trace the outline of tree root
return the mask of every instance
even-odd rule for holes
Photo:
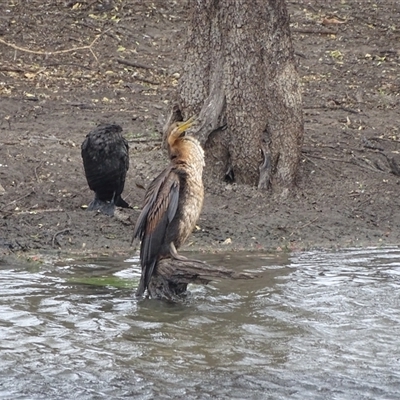
[[[227,268],[216,266],[212,266],[201,261],[193,260],[189,259],[185,260],[178,260],[170,258],[166,258],[159,261],[156,268],[156,272],[153,276],[148,287],[148,292],[151,298],[177,302],[184,300],[187,295],[187,285],[190,283],[207,285],[208,283],[217,278],[242,279],[251,279],[256,276],[249,273],[237,272]]]

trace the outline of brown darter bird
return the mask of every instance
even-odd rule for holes
[[[142,271],[139,286],[136,293],[136,297],[141,297],[148,286],[158,261],[163,258],[170,257],[181,260],[186,258],[177,254],[177,249],[182,245],[193,230],[201,212],[204,196],[204,190],[202,178],[204,163],[204,152],[198,140],[192,136],[185,135],[185,131],[192,126],[194,117],[185,122],[179,122],[172,124],[167,133],[167,139],[169,155],[171,161],[169,166],[156,177],[149,186],[146,193],[143,208],[134,228],[133,238],[139,237],[141,239],[140,258]]]
[[[129,168],[129,148],[128,143],[121,133],[123,128],[116,124],[101,124],[89,133],[82,144],[81,151],[86,178],[90,189],[95,192],[95,199],[88,205],[88,210],[98,210],[107,215],[114,215],[115,206],[126,208],[130,206],[128,204],[121,196],[124,187],[126,175]]]

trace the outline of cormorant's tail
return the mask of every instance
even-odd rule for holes
[[[128,203],[124,200],[123,200],[121,196],[116,196],[115,203],[116,206],[124,208],[128,208],[130,207]]]

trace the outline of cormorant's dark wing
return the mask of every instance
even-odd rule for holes
[[[116,184],[116,188],[115,205],[121,207],[129,207],[128,203],[122,199],[121,195],[124,189],[125,181],[127,172],[129,168],[129,145],[126,139],[121,136],[121,140],[119,148],[119,170],[120,172]]]
[[[140,257],[142,269],[141,280],[136,295],[141,296],[147,288],[159,257],[164,249],[166,232],[169,224],[175,218],[179,200],[179,193],[180,183],[178,174],[175,172],[172,165],[163,171],[150,185],[146,193],[144,206],[135,226],[133,237],[139,237],[141,240]]]
[[[115,185],[115,179],[121,175],[125,176],[129,166],[129,149],[128,144],[121,134],[122,128],[116,124],[103,124],[92,130],[86,137],[81,147],[81,151],[86,177],[91,190],[98,191],[102,186],[109,185]]]

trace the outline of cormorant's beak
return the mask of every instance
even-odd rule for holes
[[[183,133],[184,132],[188,129],[194,124],[195,120],[195,116],[192,117],[187,120],[187,121],[180,123],[177,129],[179,133]]]

